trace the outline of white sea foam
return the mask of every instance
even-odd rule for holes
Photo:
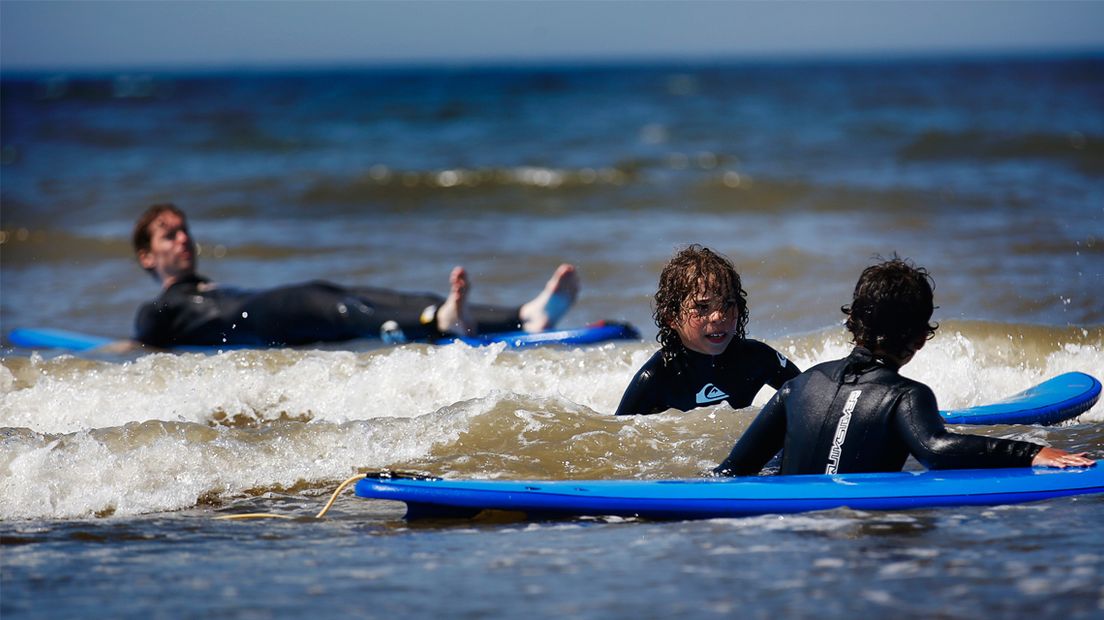
[[[651,353],[644,346],[622,350],[611,346],[592,349],[583,354],[570,350],[520,352],[504,350],[502,346],[475,348],[458,345],[445,347],[403,347],[378,353],[238,351],[213,355],[147,355],[133,362],[117,364],[65,358],[44,359],[35,355],[24,363],[9,359],[0,369],[0,427],[25,427],[42,433],[68,433],[150,420],[210,423],[236,419],[261,421],[290,418],[339,423],[380,417],[408,418],[431,412],[445,406],[497,392],[563,397],[596,410],[612,412],[634,369]]]
[[[480,403],[439,414],[406,420],[358,421],[341,424],[288,423],[261,429],[213,428],[192,423],[149,421],[108,429],[98,429],[53,436],[27,431],[9,431],[0,441],[0,519],[25,518],[67,518],[114,514],[134,514],[181,509],[196,505],[202,498],[229,500],[251,489],[289,488],[298,485],[315,485],[348,477],[359,470],[384,468],[392,464],[420,457],[439,443],[453,441],[465,425],[467,417],[482,412]]]
[[[212,355],[149,355],[125,363],[68,358],[5,358],[0,376],[0,519],[67,518],[174,510],[256,494],[257,489],[318,489],[360,470],[431,461],[446,470],[492,478],[536,471],[598,471],[621,477],[700,471],[722,452],[751,416],[725,416],[726,404],[709,411],[635,419],[609,419],[634,371],[654,352],[654,343],[633,343],[583,349],[508,350],[501,347],[411,346],[366,353],[323,351],[241,351]],[[1034,346],[1032,354],[1016,353],[1015,341],[972,334],[967,330],[945,330],[906,367],[907,374],[932,386],[945,409],[970,406],[1004,398],[1050,376],[1078,369],[1099,376],[1104,363],[1101,343],[1093,338]],[[773,343],[802,368],[847,354],[850,347],[841,331],[831,330]],[[1062,441],[1062,430],[1025,428],[1015,436]],[[1099,404],[1081,417],[1082,423],[1104,420],[1104,406]],[[764,389],[754,403],[760,407],[774,390]]]

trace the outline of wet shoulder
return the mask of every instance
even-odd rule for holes
[[[791,361],[783,354],[764,342],[752,339],[733,340],[723,356],[733,361],[739,361],[743,363],[753,363],[760,366],[785,368],[793,365]]]
[[[905,393],[915,400],[922,402],[927,402],[936,403],[936,395],[930,386],[919,381],[893,373],[897,379],[896,388],[900,391]]]
[[[174,283],[164,290],[158,295],[157,300],[162,301],[167,301],[187,296],[197,295],[201,293],[201,286],[208,284],[210,282],[205,278],[197,277],[187,278]]]
[[[901,375],[896,369],[880,366],[865,372],[860,380],[860,384],[864,389],[876,391],[883,393],[885,397],[890,397],[898,401],[907,401],[912,403],[914,407],[926,409],[935,409],[936,397],[933,390],[927,385],[921,382]]]
[[[633,382],[638,383],[647,382],[653,380],[663,374],[668,367],[664,362],[662,349],[658,350],[639,368],[634,377]]]

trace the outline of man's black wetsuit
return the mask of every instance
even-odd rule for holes
[[[165,348],[186,345],[213,346],[272,346],[344,341],[359,338],[381,337],[385,322],[394,321],[399,332],[394,332],[388,325],[388,335],[400,336],[400,340],[434,339],[443,335],[436,329],[435,310],[445,301],[441,296],[430,293],[407,293],[378,288],[347,288],[321,281],[257,290],[214,287],[203,277],[194,275],[176,282],[154,299],[140,307],[136,317],[136,339],[145,344]],[[470,305],[469,310],[482,333],[520,330],[519,308]]]
[[[735,445],[730,455],[713,472],[733,476],[756,474],[781,448],[782,452],[781,474],[810,474],[900,471],[910,453],[928,469],[1028,467],[1042,446],[1025,442],[946,432],[932,389],[921,383],[898,375],[898,370],[875,359],[869,350],[857,346],[847,358],[817,365],[790,382],[775,394]]]
[[[759,341],[735,338],[721,355],[713,356],[693,352],[681,346],[673,359],[664,364],[662,349],[656,352],[635,375],[623,396],[615,415],[654,414],[673,408],[685,411],[726,401],[734,408],[747,407],[762,387],[768,384],[777,389],[801,372],[789,360],[769,346]]]

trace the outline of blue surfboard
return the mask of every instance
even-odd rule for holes
[[[436,344],[445,344],[458,341],[463,342],[471,346],[484,346],[497,343],[503,343],[512,348],[522,348],[545,345],[567,345],[580,346],[620,340],[640,340],[641,336],[634,326],[627,323],[610,321],[601,321],[578,328],[558,329],[532,333],[521,331],[488,334],[471,337],[458,338],[451,340],[437,340]]]
[[[512,348],[522,348],[544,345],[559,345],[580,346],[620,340],[640,340],[640,333],[631,325],[623,322],[601,321],[577,328],[559,329],[533,333],[523,331],[485,334],[480,336],[437,340],[434,344],[447,344],[455,342],[463,342],[472,346],[485,346],[497,343],[503,343]],[[17,328],[8,333],[8,340],[13,346],[27,348],[59,349],[76,352],[87,351],[110,344],[114,340],[99,336],[61,329],[45,328]],[[186,346],[177,349],[189,351],[214,351],[220,349],[243,347],[207,346]]]
[[[437,478],[395,477],[383,473],[358,481],[354,490],[359,497],[405,502],[408,519],[447,517],[472,517],[485,510],[520,512],[530,519],[588,516],[615,516],[667,520],[699,519],[795,513],[848,507],[857,510],[899,510],[961,506],[986,506],[1031,502],[1066,496],[1104,493],[1104,469],[1099,461],[1095,467],[1070,469],[1029,468],[820,475],[766,476],[664,480],[565,480],[555,481],[449,480]]]
[[[1049,425],[1073,418],[1089,410],[1099,399],[1101,392],[1101,382],[1090,375],[1079,372],[1070,372],[1057,376],[1019,393],[997,402],[963,409],[940,411],[946,423],[982,425],[1001,424],[1030,424]]]
[[[13,346],[27,348],[59,349],[76,352],[88,350],[107,345],[114,341],[108,338],[68,330],[48,328],[15,328],[8,333],[8,340]]]

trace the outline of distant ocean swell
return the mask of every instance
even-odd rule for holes
[[[356,182],[383,186],[395,185],[409,187],[470,187],[494,185],[529,185],[548,188],[601,184],[623,185],[646,171],[722,170],[721,179],[731,185],[738,185],[738,173],[734,168],[743,160],[754,160],[753,153],[742,149],[732,152],[703,150],[683,151],[685,140],[671,142],[669,152],[657,157],[610,161],[603,165],[575,169],[535,165],[512,168],[414,170],[402,171],[402,166],[381,162],[369,165]],[[924,162],[994,162],[1022,160],[1060,164],[1089,175],[1097,175],[1104,171],[1104,136],[1078,131],[1043,133],[1029,129],[1022,131],[972,129],[965,131],[928,130],[911,136],[907,130],[892,139],[883,134],[878,141],[894,149],[890,156],[901,164]],[[174,146],[184,151],[224,153],[316,153],[333,159],[333,150],[345,146],[340,142],[303,142],[267,134],[263,129],[252,127],[247,119],[237,119],[223,127],[210,128],[210,137],[200,141]],[[22,138],[26,141],[67,143],[70,147],[96,150],[125,150],[149,146],[144,131],[139,129],[115,129],[80,125],[78,120],[67,123],[44,124]],[[27,145],[18,140],[8,140],[4,145],[3,164],[17,169]],[[637,128],[641,142],[647,143],[653,135],[661,136],[657,145],[666,144],[668,129],[662,125],[645,124]]]
[[[664,173],[631,168],[573,169],[530,167],[404,171],[378,165],[353,176],[303,172],[296,181],[283,174],[209,183],[203,193],[222,197],[206,202],[195,199],[186,206],[214,218],[246,218],[273,214],[294,218],[310,218],[322,213],[336,214],[434,213],[442,210],[484,214],[517,212],[535,218],[621,210],[670,209],[689,210],[706,214],[800,214],[866,212],[906,216],[917,213],[957,213],[966,205],[975,210],[1061,209],[1061,197],[1052,197],[1043,205],[999,187],[980,190],[937,188],[911,184],[906,178],[888,187],[840,180],[784,179],[737,169],[699,169],[693,176],[683,170],[677,184],[664,177]],[[0,237],[7,250],[36,230],[5,227]],[[145,203],[173,200],[166,196],[150,195],[130,208],[137,211]],[[1100,241],[1091,227],[1083,233],[1088,248]],[[54,189],[60,198],[77,191],[76,187],[60,186]],[[249,201],[227,200],[238,193],[252,195]],[[279,201],[269,201],[264,198],[279,187]],[[5,204],[20,211],[18,198]],[[116,235],[124,239],[130,230],[120,229]],[[1084,159],[1085,166],[1099,165]]]
[[[900,151],[898,155],[903,161],[918,160],[986,160],[1033,159],[1066,161],[1072,166],[1087,174],[1099,174],[1104,171],[1104,136],[1089,135],[1076,131],[1063,134],[1023,133],[992,133],[973,130],[961,132],[931,131],[923,133]]]

